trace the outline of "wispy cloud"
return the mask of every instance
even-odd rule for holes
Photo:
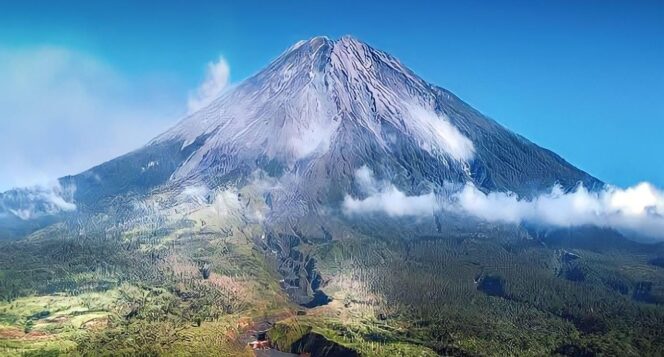
[[[351,216],[354,215],[372,213],[382,213],[392,217],[415,216],[419,216],[432,215],[434,211],[439,208],[435,195],[431,193],[420,195],[408,196],[395,187],[391,182],[376,180],[372,171],[368,167],[364,166],[356,171],[355,176],[355,181],[359,188],[367,197],[359,199],[346,195],[342,204],[344,214]]]
[[[15,186],[22,187],[45,183],[60,176],[77,173],[102,162],[137,148],[162,131],[183,111],[182,104],[178,105],[177,94],[164,79],[142,77],[131,80],[107,64],[94,57],[84,53],[65,48],[44,46],[25,48],[0,48],[0,151],[2,155],[0,162],[0,192]]]
[[[219,96],[228,85],[230,77],[230,68],[226,60],[221,55],[216,62],[209,62],[207,66],[206,75],[204,80],[197,90],[190,94],[188,102],[188,110],[190,114],[199,110],[206,106]]]
[[[9,213],[18,217],[24,220],[32,219],[44,215],[51,215],[66,211],[75,211],[77,207],[73,199],[76,188],[72,185],[64,187],[56,181],[45,185],[40,185],[27,188],[23,188],[0,194],[0,216]]]
[[[210,194],[210,190],[207,186],[203,184],[197,185],[191,185],[184,188],[180,194],[180,197],[185,200],[190,200],[198,204],[202,204],[206,203],[208,199],[208,195]]]
[[[410,117],[410,120],[406,121],[414,135],[420,140],[420,144],[422,148],[430,152],[435,151],[445,154],[458,161],[469,161],[473,158],[475,151],[473,142],[459,131],[459,129],[452,124],[447,117],[436,113],[432,110],[418,104],[410,104],[408,102],[405,106]]]

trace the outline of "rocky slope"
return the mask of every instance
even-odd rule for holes
[[[67,205],[74,204],[77,212],[103,212],[119,202],[145,198],[166,191],[177,201],[193,188],[201,192],[228,186],[257,185],[272,209],[268,219],[282,220],[319,215],[323,210],[338,209],[344,195],[362,196],[355,182],[355,171],[365,165],[381,180],[387,180],[404,193],[411,195],[442,191],[446,185],[470,182],[483,191],[510,191],[526,196],[549,189],[555,183],[569,190],[580,182],[591,188],[603,186],[600,181],[571,165],[555,154],[532,143],[483,115],[446,90],[426,82],[393,57],[347,35],[336,41],[321,37],[299,42],[287,50],[263,70],[227,91],[208,106],[189,116],[142,148],[77,175],[60,178],[59,185],[74,193],[61,198]],[[0,213],[5,219],[50,216],[61,211],[56,206],[15,199],[22,192],[16,190],[2,194]],[[269,180],[256,180],[256,172]]]

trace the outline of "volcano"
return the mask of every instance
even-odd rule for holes
[[[251,176],[254,171],[261,170],[270,176],[287,183],[288,189],[282,192],[283,213],[298,207],[315,214],[322,206],[337,206],[345,194],[353,191],[354,171],[365,165],[380,178],[387,178],[406,194],[420,194],[434,191],[449,183],[471,183],[483,191],[510,191],[525,197],[549,189],[555,184],[569,190],[580,183],[589,188],[602,187],[602,182],[570,164],[557,155],[510,131],[473,108],[448,91],[423,80],[395,58],[352,37],[346,36],[335,41],[321,36],[295,43],[263,70],[228,90],[206,107],[190,115],[140,149],[76,175],[59,179],[61,185],[76,188],[72,199],[82,209],[100,209],[120,195],[148,195],[159,187],[175,189],[195,185],[203,185],[210,189]],[[16,198],[4,206],[16,205]]]

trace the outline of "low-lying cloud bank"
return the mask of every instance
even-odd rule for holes
[[[664,239],[664,193],[648,183],[641,183],[635,186],[625,189],[610,186],[599,192],[591,192],[582,186],[571,192],[566,193],[558,186],[552,188],[551,192],[529,199],[521,198],[512,193],[496,192],[484,193],[468,183],[461,191],[455,194],[451,207],[461,210],[473,216],[492,222],[518,223],[527,222],[560,227],[569,227],[591,225],[636,233],[651,237]]]
[[[70,186],[64,187],[57,182],[47,185],[35,186],[28,188],[17,189],[0,194],[0,215],[12,214],[23,220],[33,219],[41,216],[58,214],[60,212],[73,211],[77,209],[76,205],[73,201],[73,197],[75,190],[75,186]]]
[[[444,210],[457,213],[461,213],[487,221],[516,224],[531,223],[557,227],[572,227],[590,225],[615,229],[620,231],[664,240],[664,192],[645,182],[626,189],[609,186],[599,192],[591,192],[581,185],[571,192],[564,192],[560,186],[554,186],[550,192],[531,198],[523,198],[511,192],[483,192],[470,183],[443,196],[432,193],[413,196],[406,195],[389,182],[377,180],[371,170],[365,166],[356,171],[355,182],[366,197],[357,199],[347,194],[342,204],[343,211],[347,216],[371,213],[382,213],[392,217],[415,216],[431,216],[434,212]]]
[[[343,211],[346,215],[350,215],[368,213],[377,213],[381,212],[393,217],[432,215],[434,211],[439,208],[436,197],[433,193],[416,196],[408,196],[399,190],[392,184],[388,182],[376,180],[372,171],[368,167],[364,166],[356,171],[355,178],[359,188],[367,197],[363,199],[356,199],[349,195],[346,195],[342,204]]]

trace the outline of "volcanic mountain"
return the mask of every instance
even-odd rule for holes
[[[228,90],[206,107],[190,115],[143,147],[77,175],[60,178],[61,191],[74,192],[68,195],[80,212],[104,210],[121,197],[144,197],[162,191],[181,193],[187,188],[203,187],[207,190],[230,184],[240,186],[250,184],[257,170],[280,183],[280,189],[266,196],[273,211],[286,218],[290,215],[309,216],[328,208],[337,208],[346,194],[362,195],[354,184],[356,170],[366,165],[379,179],[388,180],[406,194],[417,195],[440,190],[447,185],[469,183],[484,191],[509,191],[528,197],[557,184],[568,190],[580,183],[589,188],[601,187],[600,181],[571,165],[557,155],[508,130],[463,102],[449,91],[426,82],[393,57],[350,36],[335,40],[319,37],[295,43],[263,70]],[[2,215],[14,217],[20,212],[25,216],[53,215],[53,205],[43,201],[51,198],[16,190],[3,194]],[[51,209],[30,214],[29,210],[45,206]]]
[[[207,106],[185,118],[141,148],[76,175],[61,178],[51,187],[15,189],[0,195],[0,292],[6,311],[0,320],[15,339],[0,346],[23,346],[36,332],[69,349],[64,354],[197,355],[241,355],[252,336],[268,339],[280,351],[315,355],[450,356],[501,355],[661,355],[664,314],[664,243],[642,243],[596,220],[576,221],[571,206],[595,207],[582,195],[611,193],[608,186],[559,157],[498,124],[444,89],[424,81],[395,58],[348,35],[335,41],[321,36],[294,44],[263,70],[227,90]],[[493,202],[482,207],[489,217],[458,209],[469,191]],[[547,209],[557,221],[509,220],[517,196],[518,213]],[[549,204],[563,193],[570,205]],[[76,342],[59,343],[55,336],[72,336]],[[507,219],[490,220],[493,213],[507,213]],[[656,207],[647,207],[651,215],[661,217]],[[627,214],[631,226],[640,224]]]

